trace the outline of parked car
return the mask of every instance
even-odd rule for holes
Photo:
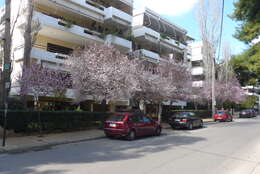
[[[161,129],[162,129],[161,125],[157,122],[148,117],[143,114],[138,112],[139,113],[118,113],[111,116],[105,121],[104,126],[104,133],[105,133],[107,137],[124,137],[128,139],[129,140],[134,140],[137,136],[154,135],[159,136],[161,133]]]
[[[180,112],[173,114],[169,119],[169,123],[170,125],[173,129],[178,128],[186,128],[191,130],[195,127],[203,127],[203,120],[200,118],[196,117],[194,113],[192,112]]]
[[[218,110],[214,115],[214,121],[233,121],[233,117],[229,112],[222,110]]]
[[[244,109],[246,110],[242,110],[239,114],[239,117],[242,118],[248,118],[255,117],[257,114],[255,110],[253,109]]]

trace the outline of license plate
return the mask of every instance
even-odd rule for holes
[[[112,124],[112,123],[108,126],[112,127],[116,127],[116,124]]]

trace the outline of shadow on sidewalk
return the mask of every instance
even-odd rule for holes
[[[103,139],[90,141],[82,143],[78,143],[67,145],[59,146],[49,150],[20,154],[0,156],[0,173],[9,174],[34,173],[35,174],[49,174],[53,173],[58,174],[66,171],[64,170],[64,166],[69,165],[77,165],[84,164],[84,167],[88,168],[88,165],[92,165],[98,162],[106,162],[128,160],[133,159],[137,159],[143,157],[148,153],[149,155],[160,152],[169,150],[169,149],[184,145],[190,145],[201,141],[205,141],[205,138],[190,136],[172,135],[168,136],[164,136],[165,134],[159,137],[148,137],[131,141],[112,139]],[[61,167],[60,171],[55,164]],[[43,168],[47,168],[50,170],[44,170]],[[176,154],[172,154],[173,156]]]

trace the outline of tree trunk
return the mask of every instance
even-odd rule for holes
[[[196,110],[198,110],[198,104],[194,103],[195,109]]]
[[[160,124],[161,120],[162,108],[162,104],[160,102],[158,105],[158,121]]]
[[[23,63],[23,69],[28,68],[29,68],[30,64],[31,55],[32,43],[32,35],[31,37],[32,30],[32,26],[33,8],[33,0],[28,0],[26,10],[26,20],[24,36],[24,46]],[[27,108],[27,102],[28,98],[26,95],[22,97],[22,100],[25,108]],[[24,87],[22,84],[21,88],[23,89]],[[22,74],[23,76],[23,71]]]
[[[146,106],[144,100],[140,100],[139,105],[139,109],[144,113],[146,113]]]
[[[11,65],[10,54],[11,56],[11,34],[10,36],[11,26],[10,22],[11,18],[11,4],[10,0],[5,0],[5,27],[4,46],[4,58],[3,65],[4,63],[3,70],[3,81],[2,85],[3,95],[2,97],[3,103],[2,103],[5,109],[4,122],[4,130],[2,146],[5,146],[6,132],[7,113],[8,109],[8,98],[11,85],[10,75]]]

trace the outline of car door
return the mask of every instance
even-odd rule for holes
[[[144,126],[144,134],[149,135],[153,134],[155,131],[155,127],[153,122],[149,117],[143,116]]]
[[[142,115],[137,114],[133,114],[129,119],[129,122],[131,122],[132,127],[136,132],[136,133],[138,136],[143,135],[144,135],[144,124],[143,120]]]
[[[196,118],[194,113],[190,112],[188,114],[188,119],[190,119],[194,127],[198,126],[199,122],[198,124],[198,119]]]

